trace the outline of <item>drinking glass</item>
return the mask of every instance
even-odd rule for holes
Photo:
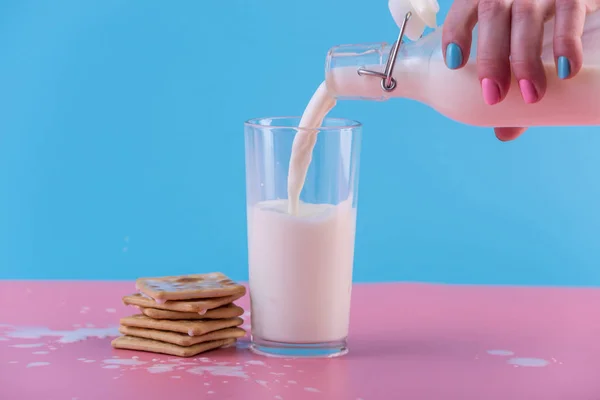
[[[326,118],[321,127],[310,132],[317,137],[302,190],[297,213],[291,214],[288,209],[288,175],[294,139],[299,131],[300,117],[272,117],[248,120],[245,124],[245,147],[249,276],[252,334],[251,350],[259,354],[284,357],[332,357],[348,353],[347,340],[349,327],[352,281],[362,125],[358,122],[346,119]]]

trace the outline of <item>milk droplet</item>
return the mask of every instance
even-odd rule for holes
[[[27,365],[27,368],[33,367],[37,367],[50,365],[50,363],[48,362],[32,362]]]
[[[133,359],[105,359],[107,360],[103,360],[103,363],[111,365],[118,365],[116,366],[123,365],[132,366],[146,364],[146,362],[141,361]]]
[[[44,346],[44,344],[42,343],[35,343],[33,344],[18,344],[12,345],[9,347],[18,348],[35,348]]]
[[[154,374],[159,373],[172,372],[177,365],[178,364],[158,364],[147,368],[147,371]]]
[[[522,367],[544,367],[550,364],[549,363],[549,362],[543,359],[535,358],[512,358],[507,361],[508,365],[509,364]]]
[[[62,331],[56,330],[52,330],[46,327],[40,327],[36,328],[18,328],[6,334],[9,337],[27,339],[39,339],[43,337],[57,337],[59,343],[73,343],[88,339],[89,338],[98,338],[103,339],[107,337],[114,337],[119,336],[118,327],[106,328],[81,328],[73,330],[68,330]],[[49,347],[50,350],[57,349],[54,347]]]
[[[495,356],[511,356],[515,353],[509,350],[489,350],[488,349],[487,354]]]

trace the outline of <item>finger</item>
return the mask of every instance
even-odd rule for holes
[[[472,41],[472,32],[477,22],[477,1],[473,0],[456,0],[451,7],[443,26],[442,46],[447,67],[451,69],[457,69],[465,65],[469,58]]]
[[[478,9],[478,36],[477,59],[477,67],[484,100],[488,105],[493,105],[503,100],[509,90],[511,77],[511,72],[509,58],[510,54],[511,16],[510,0],[481,0]]]
[[[583,33],[586,13],[586,6],[583,0],[556,0],[555,9],[554,43],[553,41],[554,53],[558,77],[561,79],[567,79],[576,75],[581,68],[583,61],[583,54],[581,37]]]
[[[524,101],[528,104],[536,103],[544,96],[546,88],[546,75],[541,58],[543,38],[543,25],[547,7],[545,3],[538,0],[515,0],[512,6],[511,37],[511,50],[510,61],[513,73],[518,83]]]
[[[494,128],[495,134],[496,136],[499,140],[504,142],[513,140],[520,136],[523,132],[525,132],[527,128]]]

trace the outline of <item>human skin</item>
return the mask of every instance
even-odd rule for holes
[[[586,15],[600,9],[600,0],[455,0],[448,14],[443,27],[443,46],[446,65],[452,69],[462,68],[469,59],[473,30],[478,24],[477,68],[484,101],[491,106],[502,102],[510,89],[511,71],[518,81],[521,94],[525,104],[534,104],[544,97],[546,89],[546,77],[541,59],[543,32],[543,23],[554,17],[554,28],[553,49],[556,68],[556,72],[561,79],[571,79],[580,71],[583,61],[582,43],[581,39]],[[528,128],[522,127],[503,127],[494,129],[496,137],[502,141],[511,141],[520,136]]]

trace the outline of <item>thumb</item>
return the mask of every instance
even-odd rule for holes
[[[496,136],[499,140],[504,142],[513,140],[520,136],[523,132],[525,132],[527,128],[506,128],[502,127],[504,128],[494,128],[495,134]]]

